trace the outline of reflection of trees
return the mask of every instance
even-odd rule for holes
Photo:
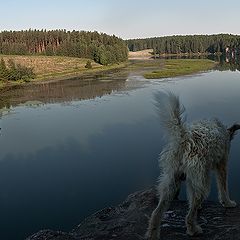
[[[10,96],[9,94],[5,94],[9,91],[15,91],[13,90],[17,88],[20,86],[15,86],[9,87],[8,86],[4,87],[4,88],[0,90],[0,109],[5,108],[9,109],[11,105],[10,102]]]
[[[238,62],[222,62],[217,66],[217,70],[222,71],[230,70],[231,71],[236,71],[236,70],[240,71],[240,63]]]
[[[215,61],[219,63],[215,68],[216,69],[220,71],[228,71],[226,70],[235,71],[237,70],[240,71],[240,56],[238,55],[230,56],[232,55],[216,55],[210,54],[212,55],[201,55],[185,56],[177,55],[160,57],[163,59],[205,59],[207,58]]]
[[[232,71],[236,71],[236,70],[240,71],[240,57],[238,56],[233,57],[229,55],[223,55],[219,56],[213,56],[212,59],[219,62],[219,63],[216,67],[217,70],[221,71],[225,71],[229,70]]]
[[[0,108],[14,106],[23,103],[31,101],[46,103],[63,102],[77,100],[91,99],[96,97],[100,97],[104,95],[110,94],[115,91],[123,90],[125,86],[125,82],[127,74],[119,76],[110,75],[104,76],[98,76],[81,79],[78,78],[46,83],[34,84],[14,87],[13,89],[9,89],[6,91],[1,92],[0,103]]]

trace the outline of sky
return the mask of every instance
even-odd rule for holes
[[[138,0],[0,0],[0,31],[7,30],[44,29],[50,30],[55,29],[96,31],[118,36],[124,39],[135,38],[141,38],[170,35],[203,34],[229,33],[234,34],[240,34],[240,16],[239,12],[240,8],[240,0],[179,0]]]

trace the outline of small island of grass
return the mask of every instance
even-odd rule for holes
[[[148,79],[153,79],[166,78],[187,75],[203,71],[206,71],[212,69],[216,64],[217,63],[208,59],[168,59],[167,61],[166,59],[163,68],[159,70],[155,70],[151,72],[144,73],[144,77]]]

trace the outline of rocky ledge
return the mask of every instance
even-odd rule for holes
[[[150,214],[157,204],[156,192],[154,188],[152,188],[147,190],[134,193],[128,196],[126,200],[118,206],[105,208],[88,217],[69,233],[59,231],[47,230],[43,230],[27,238],[26,240],[111,240],[143,240],[147,227]],[[176,200],[172,202],[170,209],[165,214],[164,220],[161,226],[161,239],[172,240],[194,239],[195,240],[215,240],[219,239],[234,240],[240,240],[240,207],[229,209],[225,209],[215,202],[205,202],[202,206],[202,208],[199,213],[199,222],[203,229],[204,233],[198,236],[193,237],[189,237],[185,234],[186,230],[184,221],[188,206],[185,201]]]

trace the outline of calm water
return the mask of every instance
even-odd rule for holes
[[[153,94],[156,90],[167,89],[179,94],[188,114],[188,121],[201,118],[217,117],[229,126],[233,123],[240,120],[239,104],[240,100],[240,71],[221,71],[217,70],[193,76],[162,80],[146,81],[135,73],[118,72],[107,76],[81,81],[77,79],[48,84],[35,85],[13,91],[9,94],[5,94],[5,101],[0,103],[2,107],[0,123],[1,130],[0,143],[0,238],[6,240],[13,240],[22,239],[32,233],[44,228],[69,230],[80,222],[83,218],[101,208],[121,202],[129,193],[143,189],[154,184],[159,172],[157,158],[163,144],[161,137],[162,133],[153,105]],[[229,167],[230,171],[229,181],[232,198],[240,202],[239,180],[240,162],[240,137],[236,136],[232,145]],[[216,200],[215,184],[213,184],[210,199]]]

